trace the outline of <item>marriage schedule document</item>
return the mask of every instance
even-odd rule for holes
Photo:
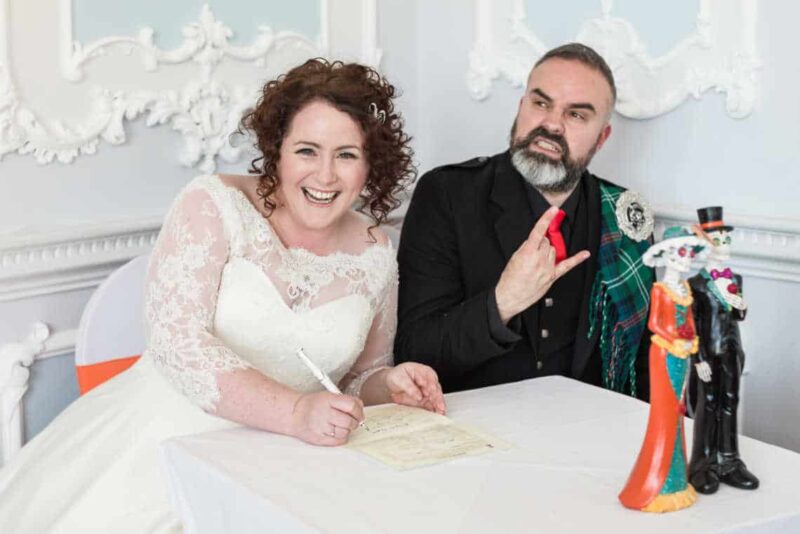
[[[455,423],[447,417],[422,409],[392,404],[373,406],[365,409],[367,429],[360,428],[351,435],[347,446],[362,452],[388,465],[398,469],[406,469],[443,462],[455,458],[481,454],[495,450],[510,448],[509,444],[478,431]]]

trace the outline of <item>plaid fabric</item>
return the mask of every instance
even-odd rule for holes
[[[601,209],[601,236],[598,254],[598,270],[592,288],[589,313],[591,324],[588,335],[590,339],[596,330],[600,328],[599,345],[602,361],[602,381],[605,388],[636,396],[636,380],[635,361],[639,345],[648,319],[650,292],[654,279],[653,271],[642,263],[642,256],[651,244],[646,240],[637,242],[627,237],[619,230],[615,212],[617,199],[624,190],[611,184],[600,181]]]

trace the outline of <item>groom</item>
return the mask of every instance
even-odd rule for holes
[[[705,267],[689,280],[694,298],[693,312],[700,340],[695,369],[697,392],[697,405],[695,409],[693,446],[689,472],[691,482],[697,491],[704,494],[716,493],[721,482],[742,489],[756,489],[759,485],[759,479],[749,471],[740,457],[738,445],[737,420],[741,378],[745,357],[740,337],[738,323],[745,319],[747,308],[742,295],[742,277],[723,265],[730,259],[731,227],[723,223],[722,207],[715,206],[697,209],[701,232],[710,244],[710,252]]]
[[[575,42],[549,51],[533,67],[512,128],[508,151],[434,169],[420,179],[405,219],[398,255],[400,273],[399,322],[395,345],[396,361],[420,361],[435,368],[446,391],[463,390],[548,375],[562,375],[641,397],[647,398],[647,346],[642,351],[653,272],[642,264],[641,256],[648,247],[653,222],[649,209],[636,195],[589,173],[586,167],[611,134],[610,117],[617,96],[613,76],[606,62],[593,49]]]

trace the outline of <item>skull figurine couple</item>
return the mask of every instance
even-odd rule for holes
[[[663,239],[648,250],[643,259],[649,266],[665,268],[662,280],[653,285],[648,326],[652,333],[650,355],[651,404],[647,430],[642,448],[626,485],[618,497],[626,507],[651,512],[664,512],[682,509],[695,503],[697,492],[708,494],[716,492],[721,482],[742,489],[756,489],[760,483],[739,458],[737,435],[737,414],[740,380],[744,359],[737,323],[744,319],[746,308],[742,295],[742,279],[723,264],[730,258],[731,227],[723,223],[721,206],[698,209],[700,224],[692,228],[672,227],[665,230]],[[686,384],[692,357],[697,378],[697,399],[691,460],[687,469],[683,430],[686,396]],[[682,277],[690,271],[695,254],[708,249],[705,266],[687,281]]]

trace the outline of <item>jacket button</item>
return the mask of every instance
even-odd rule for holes
[[[542,329],[541,332],[541,338],[544,339],[548,338],[549,336],[549,330],[546,329]]]
[[[544,305],[545,303],[545,307],[552,307],[554,302],[552,298],[548,297],[549,298],[545,298]]]
[[[543,362],[541,361],[537,361],[536,364],[536,369],[538,370],[542,370],[543,366]]]

